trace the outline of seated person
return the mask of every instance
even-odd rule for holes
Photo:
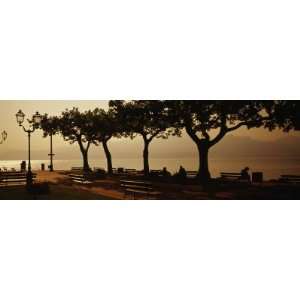
[[[251,179],[249,173],[249,169],[250,171],[249,167],[245,167],[242,171],[241,169],[241,175],[240,179],[244,180],[251,181]]]
[[[168,168],[164,167],[161,173],[164,177],[168,177],[172,175],[171,174],[167,169]]]
[[[186,170],[185,170],[181,165],[178,173],[178,176],[181,178],[186,178],[187,176]]]

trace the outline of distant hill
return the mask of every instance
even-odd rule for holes
[[[225,155],[228,156],[232,155],[237,156],[260,156],[265,155],[270,156],[274,155],[293,156],[300,156],[300,137],[291,136],[287,135],[286,137],[270,142],[261,141],[248,137],[230,136],[226,136],[221,142],[211,149],[210,155],[218,157]],[[179,137],[173,137],[167,140],[159,139],[154,140],[150,148],[150,155],[154,158],[165,158],[188,157],[197,155],[197,150],[193,142],[187,137],[177,138]],[[110,142],[110,148],[114,158],[127,158],[142,157],[143,145],[141,140],[137,139],[127,142],[123,140],[115,139]],[[81,157],[78,145],[70,145],[66,142],[64,147],[54,148],[55,156],[56,159],[77,159]],[[25,150],[14,150],[1,152],[0,160],[27,160],[27,151]],[[91,146],[89,157],[95,159],[100,158],[104,158],[104,154],[101,146],[99,147]],[[32,159],[48,159],[48,150],[43,150],[37,151],[32,149]]]
[[[300,156],[300,138],[298,137],[289,136],[270,142],[254,140],[254,139],[247,137],[228,136],[211,150],[211,154],[216,156],[224,154],[228,154],[242,156],[252,156],[265,155],[270,156],[274,155],[293,156]]]

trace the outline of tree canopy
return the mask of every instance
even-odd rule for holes
[[[43,136],[46,137],[50,135],[54,135],[60,132],[60,120],[58,116],[49,116],[46,114],[44,115],[43,116],[40,125],[40,127],[43,131]]]
[[[271,117],[265,122],[264,126],[270,130],[274,130],[274,129],[278,128],[286,132],[293,130],[300,130],[300,101],[277,100],[278,101],[269,101],[265,104],[268,114]]]
[[[184,129],[197,146],[199,158],[199,162],[198,177],[203,181],[209,180],[210,176],[208,165],[208,155],[209,149],[222,140],[227,134],[244,126],[248,128],[259,127],[263,126],[270,118],[268,110],[274,103],[270,101],[216,101],[183,100],[179,101],[163,101],[168,108],[169,115],[172,116],[173,124],[178,130]]]
[[[107,169],[109,174],[112,174],[113,170],[112,169],[112,159],[110,151],[108,145],[109,140],[113,137],[120,137],[121,128],[121,124],[117,117],[116,113],[111,109],[107,111],[97,108],[94,110],[88,112],[90,120],[92,127],[90,131],[89,129],[88,137],[95,145],[102,144],[106,156],[107,162]]]
[[[78,143],[83,157],[85,170],[89,170],[88,157],[88,151],[91,144],[97,145],[102,144],[107,160],[108,172],[112,174],[112,161],[107,142],[113,137],[129,137],[133,139],[138,135],[142,137],[144,145],[143,154],[144,174],[149,176],[149,144],[156,138],[167,138],[171,135],[180,135],[184,130],[195,144],[198,150],[199,161],[198,178],[203,181],[210,180],[208,161],[209,150],[223,139],[229,133],[244,127],[249,129],[263,127],[270,130],[278,128],[286,132],[293,130],[300,130],[300,105],[298,101],[276,100],[258,101],[231,101],[213,100],[209,101],[191,100],[143,100],[131,101],[115,100],[110,102],[108,111],[98,108],[82,112],[75,108],[63,111],[61,115],[50,117],[44,114],[41,125],[45,136],[60,133],[68,143]]]
[[[121,130],[123,136],[129,136],[130,138],[134,138],[138,135],[142,136],[144,143],[143,157],[144,161],[144,174],[149,175],[149,145],[154,138],[162,138],[166,139],[170,134],[174,134],[177,132],[171,127],[170,116],[163,101],[151,100],[139,100],[137,101],[110,101],[109,106],[117,116],[117,118],[122,125]]]
[[[72,144],[77,142],[80,148],[83,158],[83,167],[85,171],[89,171],[90,169],[88,161],[88,151],[92,143],[95,143],[95,138],[94,129],[92,121],[92,113],[89,111],[84,113],[80,112],[78,108],[74,108],[70,110],[66,109],[62,114],[59,119],[59,131],[65,140]]]

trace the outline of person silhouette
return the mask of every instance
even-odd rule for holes
[[[166,169],[168,168],[164,167],[161,174],[165,177],[167,177],[171,176],[171,173]]]
[[[244,180],[250,181],[250,179],[251,181],[249,172],[250,168],[249,167],[245,167],[245,168],[241,170],[241,179]]]
[[[180,178],[186,178],[187,174],[185,169],[181,166],[180,166],[178,174]]]

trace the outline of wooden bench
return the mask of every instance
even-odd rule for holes
[[[73,167],[72,166],[71,171],[81,171],[82,172],[83,171],[83,167]]]
[[[198,172],[196,171],[187,171],[186,170],[187,178],[196,178],[198,174]]]
[[[125,169],[121,167],[117,168],[112,168],[113,174],[117,175],[124,174],[124,171]]]
[[[147,181],[142,181],[124,180],[120,180],[120,185],[122,186],[120,187],[124,189],[124,199],[128,196],[132,195],[133,199],[136,199],[136,195],[141,195],[146,196],[147,199],[157,199],[157,197],[161,195],[161,193],[157,191],[154,190],[151,182]]]
[[[150,172],[150,176],[162,176],[162,170],[150,170],[149,174]]]
[[[9,171],[7,172],[1,172],[0,175],[0,186],[9,186],[22,185],[26,185],[27,179],[27,173],[25,172],[19,172]],[[33,183],[36,178],[36,174],[34,173],[32,173],[32,177]]]
[[[133,175],[131,176],[136,176],[143,175],[143,171],[139,171],[136,169],[119,168],[113,168],[112,171],[113,169],[113,173],[114,175],[118,175],[124,177],[125,177],[129,175],[129,176]]]
[[[280,179],[278,180],[283,183],[296,184],[300,184],[300,175],[281,175]]]
[[[95,172],[105,172],[106,173],[105,169],[100,167],[94,167],[93,170]]]
[[[221,172],[220,174],[222,179],[235,180],[239,180],[241,176],[241,174],[239,173],[225,172]]]
[[[128,169],[121,167],[117,168],[112,168],[113,172],[113,174],[128,174],[135,173],[133,174],[137,173],[137,170],[135,169]]]
[[[137,174],[137,170],[135,169],[124,169],[124,173],[130,175],[136,175]]]
[[[242,179],[241,177],[241,173],[227,172],[221,172],[220,175],[221,175],[220,180],[221,182],[238,183],[245,183],[249,184],[252,182],[246,179]]]
[[[83,173],[79,174],[80,173],[71,173],[73,174],[69,174],[69,176],[73,182],[83,184],[87,184],[92,183],[89,179],[87,175]]]

